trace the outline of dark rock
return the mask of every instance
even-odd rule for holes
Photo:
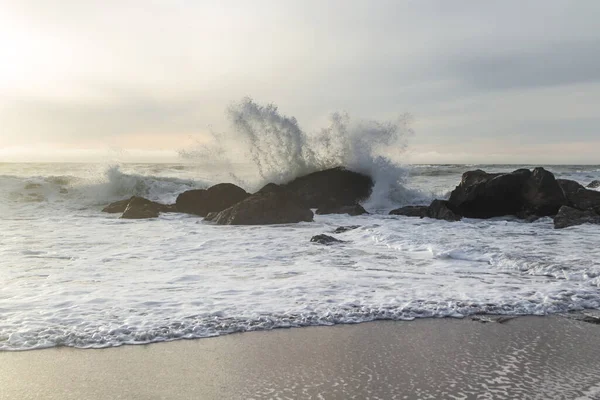
[[[432,218],[444,220],[449,221],[457,221],[461,220],[461,216],[453,212],[449,207],[448,201],[440,200],[434,200],[428,208],[427,208],[425,216]]]
[[[252,225],[275,224],[282,224],[313,221],[313,212],[307,207],[299,203],[294,197],[284,192],[271,192],[269,193],[257,193],[234,205],[220,212],[208,214],[205,220],[215,222],[222,225]]]
[[[135,196],[131,198],[126,207],[121,218],[126,219],[139,219],[154,218],[158,217],[161,211],[165,209],[166,206],[162,204],[154,202],[144,198]]]
[[[399,215],[413,217],[422,217],[426,216],[428,206],[406,206],[390,211],[389,215]]]
[[[274,183],[268,183],[268,184],[261,188],[257,193],[265,193],[276,192],[280,192],[285,190],[284,187],[281,186]]]
[[[322,206],[316,210],[316,214],[320,215],[331,214],[347,214],[351,216],[356,216],[360,215],[367,214],[367,212],[359,203],[354,205],[346,206]]]
[[[130,198],[114,202],[109,204],[109,205],[102,209],[102,212],[111,213],[123,213],[127,207],[128,203],[135,197],[130,197]]]
[[[563,179],[558,179],[557,182],[558,182],[566,197],[569,206],[582,210],[600,207],[600,191],[592,190],[587,189],[577,182],[575,181]]]
[[[342,233],[359,228],[361,226],[355,225],[351,225],[353,226],[342,226],[335,229],[333,233],[340,234],[338,233]]]
[[[324,234],[320,234],[320,235],[313,236],[310,241],[316,243],[326,245],[328,245],[336,243],[340,243],[344,242],[340,240],[330,236]]]
[[[219,212],[228,208],[250,196],[246,191],[235,185],[230,183],[222,183],[213,186],[206,190],[202,189],[191,190],[180,194],[177,198],[176,203],[177,210],[181,212],[193,214],[201,216],[205,216],[211,212]]]
[[[562,206],[567,204],[567,200],[561,188],[553,174],[543,168],[539,167],[533,170],[530,177],[525,183],[522,194],[524,202],[523,208],[521,212],[526,215],[533,215],[541,217],[555,215]]]
[[[589,185],[588,183],[587,188],[593,188],[591,189],[599,188],[600,186],[600,180],[593,180]]]
[[[457,214],[467,217],[476,218],[488,218],[509,215],[524,217],[532,214],[540,216],[554,215],[562,205],[567,205],[567,200],[553,174],[541,168],[535,168],[533,172],[527,169],[520,169],[510,173],[494,174],[488,174],[481,170],[469,171],[464,174],[460,183],[451,194],[449,201],[449,208]]]
[[[339,167],[313,173],[295,179],[284,186],[287,192],[296,196],[298,200],[309,208],[319,208],[325,206],[352,206],[369,197],[372,191],[373,181],[371,177]]]
[[[562,206],[558,213],[554,218],[554,228],[559,229],[571,226],[580,225],[585,223],[600,224],[600,215],[593,210],[581,210],[567,206]]]

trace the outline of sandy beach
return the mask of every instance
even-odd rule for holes
[[[388,321],[326,327],[315,327],[244,333],[204,339],[100,349],[55,348],[43,350],[0,353],[0,399],[244,399],[248,398],[401,399],[483,398],[504,399],[599,399],[600,392],[600,326],[561,317],[520,317],[504,323],[481,323],[466,319],[425,319],[407,322]]]

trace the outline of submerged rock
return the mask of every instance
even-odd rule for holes
[[[341,206],[352,206],[368,198],[371,194],[374,181],[368,176],[339,167],[331,169],[315,172],[308,175],[297,178],[283,186],[287,192],[297,197],[297,199],[309,208],[313,208]]]
[[[337,233],[336,234],[342,233],[359,228],[361,226],[356,225],[353,225],[349,226],[342,226],[335,229],[333,233]]]
[[[276,224],[284,224],[302,222],[313,222],[313,212],[307,207],[298,202],[294,197],[284,192],[269,192],[267,193],[257,193],[230,207],[217,213],[212,213],[206,216],[205,220],[215,222],[222,225],[253,225]]]
[[[569,206],[582,210],[587,210],[587,209],[600,207],[600,191],[592,190],[587,189],[577,182],[575,181],[563,179],[557,179],[558,182],[567,199]]]
[[[365,214],[369,214],[362,206],[358,204],[347,206],[325,206],[321,207],[316,210],[316,214],[320,215],[331,214],[347,214],[351,216],[356,216]]]
[[[558,213],[554,218],[554,226],[556,229],[560,229],[572,226],[580,225],[586,223],[596,224],[600,224],[600,215],[593,210],[581,210],[567,206],[562,206]]]
[[[121,218],[126,219],[139,219],[154,218],[158,217],[161,212],[165,212],[170,211],[170,206],[155,202],[149,200],[141,197],[133,196],[129,201],[125,209]]]
[[[525,169],[520,169],[509,173],[489,174],[481,170],[469,171],[463,174],[461,182],[452,192],[448,203],[450,208],[462,216],[474,218],[489,218],[510,215],[518,216],[522,218],[532,215],[543,216],[555,215],[562,206],[567,204],[567,200],[559,184],[553,174],[542,168],[536,168],[532,171]]]
[[[182,193],[177,197],[176,204],[178,211],[201,216],[206,216],[212,212],[219,212],[228,208],[251,196],[245,190],[231,183],[222,183],[213,186],[206,190],[200,189],[190,190]]]
[[[600,180],[593,180],[589,185],[588,183],[587,188],[593,188],[591,189],[600,188]]]
[[[313,236],[310,240],[312,242],[325,245],[328,245],[336,243],[340,243],[344,242],[340,240],[330,236],[324,234],[320,234],[320,235]]]

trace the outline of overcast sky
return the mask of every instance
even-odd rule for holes
[[[415,117],[407,162],[584,163],[600,163],[600,0],[482,1],[373,0],[221,1],[182,0],[96,1],[0,0],[0,161],[18,159],[76,159],[113,153],[134,159],[175,160],[176,151],[200,140],[209,128],[227,130],[225,107],[247,95],[259,103],[276,103],[282,113],[295,116],[304,131],[318,130],[331,112],[346,111],[354,118],[391,120],[408,111]]]

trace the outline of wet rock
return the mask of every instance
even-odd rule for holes
[[[350,226],[342,226],[335,229],[333,233],[339,234],[342,233],[359,228],[361,226],[356,225],[352,225]]]
[[[274,183],[268,183],[268,184],[261,188],[257,193],[265,193],[276,192],[280,192],[285,190],[285,188],[281,186]]]
[[[208,189],[197,189],[184,192],[177,197],[176,204],[177,210],[181,212],[198,215],[203,217],[212,212],[219,212],[228,208],[251,196],[245,190],[231,183],[222,183],[213,186]]]
[[[428,208],[427,208],[425,216],[431,218],[449,221],[459,221],[462,217],[450,209],[448,201],[440,200],[434,200]]]
[[[287,192],[297,197],[297,199],[309,208],[314,208],[340,206],[352,206],[369,197],[371,193],[373,185],[373,180],[368,176],[339,167],[335,168],[316,172],[295,179],[284,186]]]
[[[558,213],[554,218],[554,226],[556,229],[560,229],[572,226],[580,225],[586,223],[596,224],[600,224],[600,215],[593,210],[581,210],[567,206],[562,206]]]
[[[481,170],[469,171],[464,174],[460,183],[452,192],[449,201],[449,206],[456,214],[472,218],[488,218],[510,215],[518,216],[522,218],[529,215],[547,216],[556,214],[562,205],[567,205],[567,200],[558,182],[551,173],[542,168],[536,168],[532,171],[525,169],[520,169],[510,173],[494,174],[489,174]]]
[[[329,245],[337,243],[341,243],[344,242],[340,240],[330,236],[324,234],[320,234],[320,235],[313,236],[310,241],[316,243],[325,245]]]
[[[131,198],[126,207],[121,218],[126,219],[140,219],[155,218],[159,216],[160,212],[166,209],[165,205],[151,201],[147,199],[140,197],[135,196]]]
[[[428,206],[406,206],[390,211],[389,215],[399,215],[413,217],[425,217],[427,212]]]
[[[582,210],[587,210],[587,209],[600,207],[600,191],[592,190],[587,189],[577,182],[575,181],[563,179],[558,179],[557,181],[566,197],[569,206]]]
[[[306,206],[298,202],[296,198],[285,192],[271,192],[269,193],[257,193],[230,207],[217,213],[211,213],[204,219],[223,225],[251,225],[284,224],[302,222],[309,222],[313,221],[313,212]]]
[[[129,198],[111,203],[107,206],[102,209],[102,212],[109,213],[123,213],[127,207],[128,203],[135,197],[131,197]]]
[[[600,180],[593,180],[589,185],[588,183],[587,188],[593,188],[591,189],[600,188]]]
[[[347,214],[351,216],[356,216],[365,214],[369,214],[360,204],[354,204],[356,205],[344,206],[339,206],[335,205],[331,206],[325,206],[321,207],[316,210],[316,214],[320,215],[331,214]]]

